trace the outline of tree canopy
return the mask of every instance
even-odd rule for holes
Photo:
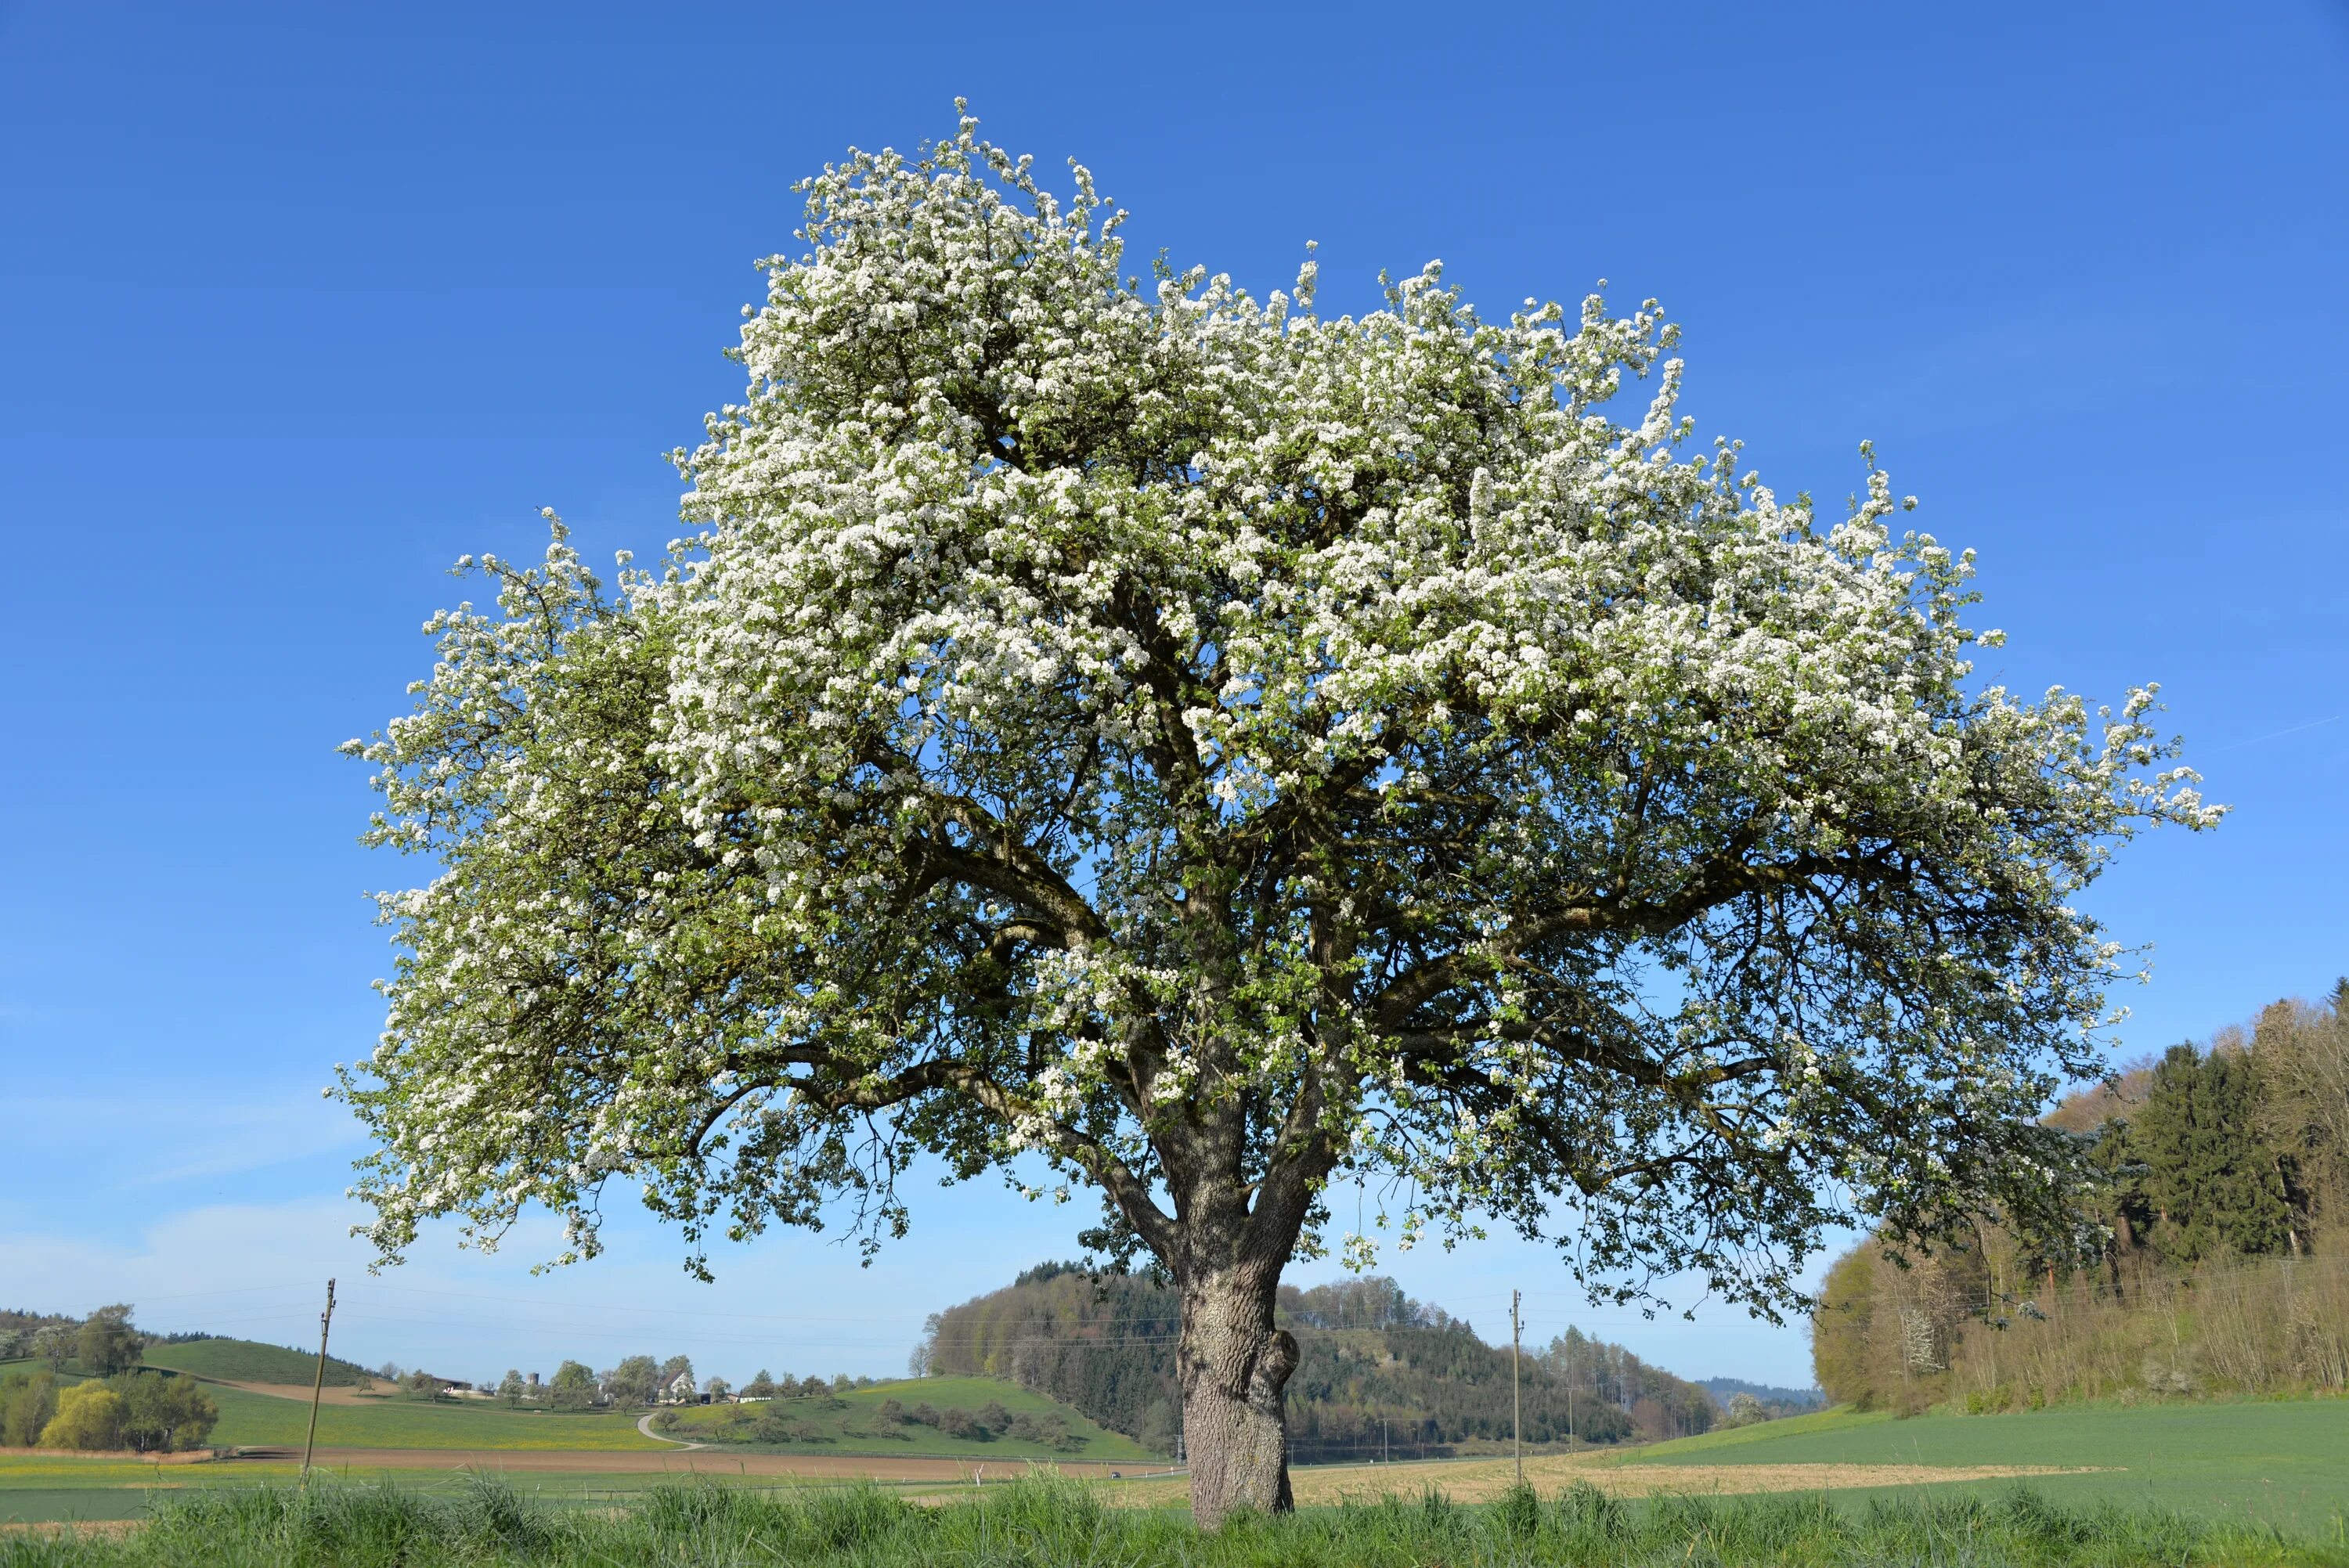
[[[380,1144],[357,1182],[387,1258],[441,1213],[492,1245],[533,1201],[566,1217],[565,1262],[595,1254],[605,1185],[624,1178],[691,1243],[846,1213],[873,1240],[905,1228],[897,1180],[926,1150],[963,1178],[999,1169],[1032,1198],[1102,1194],[1102,1248],[1158,1260],[1187,1288],[1185,1332],[1247,1298],[1212,1378],[1228,1401],[1279,1404],[1272,1282],[1300,1249],[1371,1262],[1371,1235],[1331,1233],[1330,1181],[1376,1181],[1400,1245],[1493,1220],[1559,1241],[1573,1269],[1624,1296],[1677,1268],[1769,1311],[1798,1298],[1795,1271],[1824,1224],[1928,1228],[1975,1202],[2044,1197],[2063,1150],[2033,1117],[2054,1083],[2091,1068],[2120,951],[2075,903],[2116,844],[2149,822],[2215,820],[2152,726],[2150,688],[2106,714],[2059,690],[2031,700],[1974,677],[1970,556],[1889,525],[1903,505],[1880,470],[1831,526],[1758,480],[1730,440],[1694,449],[1661,311],[1535,304],[1486,321],[1428,265],[1361,315],[1314,315],[1314,266],[1262,300],[1204,269],[1125,275],[1121,222],[1081,167],[1059,198],[965,123],[917,156],[858,152],[805,184],[804,253],[774,258],[737,351],[750,386],[679,461],[691,534],[607,591],[556,525],[542,564],[484,558],[498,601],[434,616],[440,654],[411,714],[362,742],[387,803],[372,839],[439,860],[435,879],[382,902],[401,949],[380,1046],[341,1086]],[[1612,402],[1642,377],[1654,391],[1619,422]]]

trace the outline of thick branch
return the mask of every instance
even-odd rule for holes
[[[1516,956],[1554,937],[1573,934],[1628,933],[1652,936],[1669,934],[1710,910],[1757,891],[1791,886],[1821,875],[1883,872],[1887,868],[1878,855],[1831,856],[1806,853],[1785,861],[1754,866],[1726,857],[1709,863],[1687,886],[1671,898],[1649,900],[1601,897],[1564,904],[1515,924],[1488,942],[1455,950],[1414,965],[1391,982],[1371,1003],[1371,1015],[1381,1030],[1396,1030],[1421,1006],[1467,980],[1476,966]]]

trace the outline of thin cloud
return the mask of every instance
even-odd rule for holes
[[[2340,713],[2327,717],[2306,722],[2266,734],[2212,748],[2209,754],[2217,755],[2311,730],[2338,722],[2344,716]]]

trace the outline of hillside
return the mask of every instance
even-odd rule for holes
[[[181,1371],[203,1378],[229,1382],[253,1382],[283,1385],[310,1385],[317,1372],[316,1353],[238,1339],[207,1337],[149,1344],[142,1359],[146,1365]],[[328,1357],[324,1381],[327,1387],[365,1387],[377,1380],[366,1368]]]
[[[1940,1407],[1978,1414],[2107,1399],[2172,1400],[2349,1392],[2349,981],[2321,1002],[2280,1001],[2201,1046],[2178,1045],[2060,1103],[2044,1119],[2076,1138],[2095,1178],[2085,1198],[2099,1243],[2089,1256],[1986,1220],[1898,1266],[1883,1258],[1880,1241],[1864,1241],[1826,1273],[1813,1321],[1814,1368],[1828,1397],[1861,1407],[1912,1411]]]
[[[936,1377],[886,1383],[825,1396],[793,1397],[758,1403],[688,1407],[675,1412],[676,1425],[666,1429],[671,1438],[760,1449],[874,1453],[899,1456],[1142,1461],[1153,1457],[1130,1437],[1106,1429],[1074,1408],[998,1377]]]
[[[1300,1362],[1287,1388],[1293,1458],[1306,1463],[1360,1458],[1427,1458],[1507,1439],[1511,1428],[1509,1352],[1485,1342],[1468,1324],[1406,1296],[1390,1279],[1368,1278],[1304,1290],[1282,1287],[1279,1321],[1299,1337]],[[1072,1265],[1045,1264],[1021,1274],[1013,1284],[933,1315],[922,1352],[930,1372],[1001,1377],[1064,1403],[1156,1451],[1172,1451],[1181,1426],[1173,1361],[1178,1317],[1174,1292],[1137,1276],[1091,1274]],[[1528,1443],[1609,1443],[1702,1431],[1715,1419],[1712,1396],[1613,1346],[1572,1332],[1543,1348],[1529,1347],[1522,1367],[1524,1431]]]

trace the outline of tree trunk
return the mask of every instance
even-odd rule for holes
[[[1268,1513],[1292,1509],[1284,1406],[1284,1387],[1299,1359],[1294,1337],[1273,1325],[1278,1265],[1242,1263],[1217,1269],[1200,1269],[1181,1280],[1182,1323],[1177,1361],[1194,1516],[1201,1529],[1215,1530],[1233,1510],[1247,1508]]]

